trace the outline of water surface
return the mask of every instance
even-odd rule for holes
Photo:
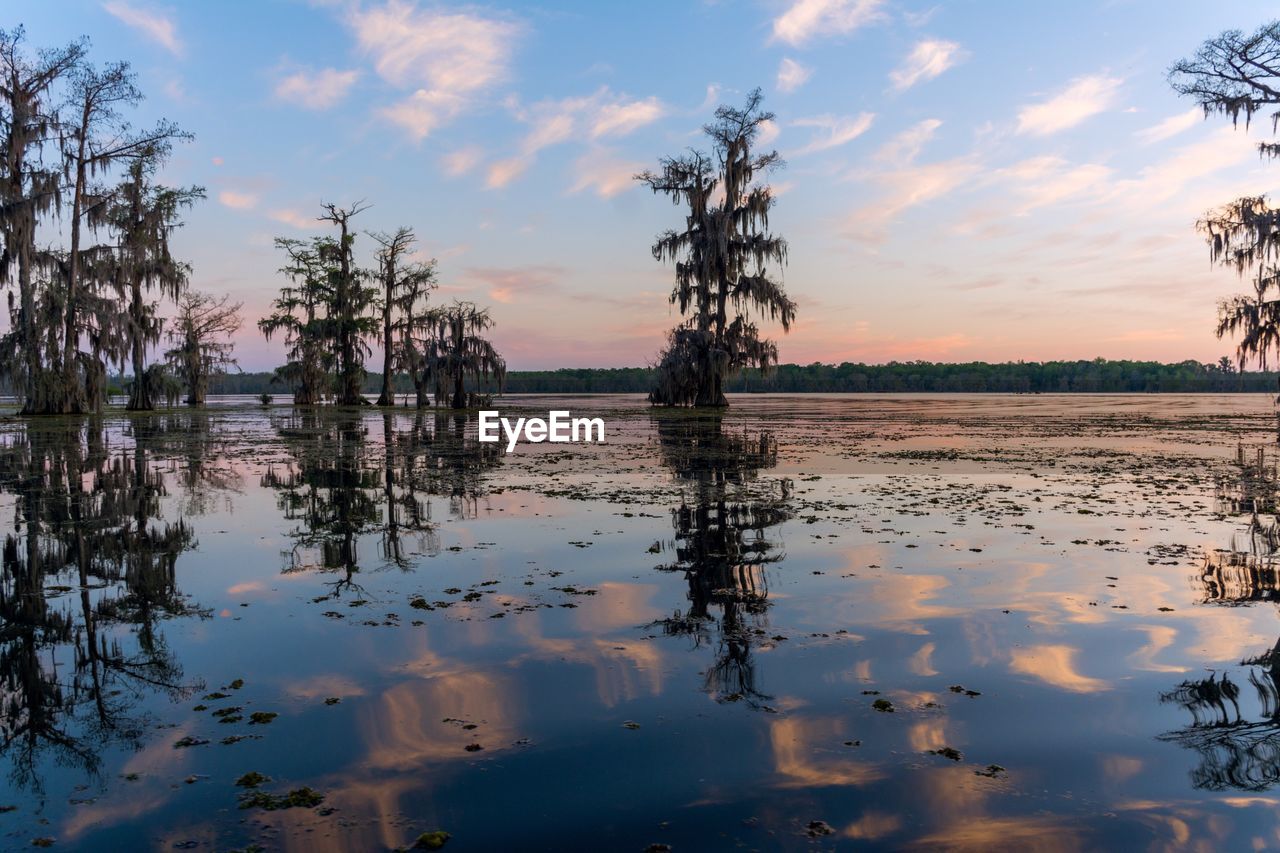
[[[606,419],[606,445],[523,445],[510,455],[475,440],[475,419],[411,410],[299,410],[223,401],[207,411],[0,422],[0,517],[4,523],[0,620],[0,846],[19,850],[48,839],[59,849],[374,850],[408,846],[424,831],[449,831],[449,849],[807,849],[843,846],[1079,849],[1197,844],[1215,850],[1280,844],[1280,665],[1273,407],[1268,396],[739,396],[724,417],[651,411],[632,396],[509,398],[518,415],[563,408]],[[235,783],[251,771],[269,778],[253,789]]]

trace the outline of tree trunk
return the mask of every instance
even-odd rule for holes
[[[460,373],[455,376],[454,391],[452,401],[452,408],[457,410],[466,409],[466,393],[465,393],[463,376]]]
[[[415,403],[417,408],[421,409],[427,407],[427,394],[425,377],[419,373],[414,373],[415,399]]]
[[[38,343],[35,321],[35,302],[33,285],[31,281],[30,258],[25,246],[18,246],[19,284],[22,316],[21,320],[22,346],[24,350],[26,398],[22,414],[48,413],[42,386]]]
[[[340,279],[337,302],[339,329],[341,390],[338,402],[342,405],[359,405],[365,402],[361,393],[361,372],[356,363],[356,345],[354,299],[352,274],[348,244],[348,226],[345,217],[340,223],[339,255],[340,263]]]
[[[71,215],[69,262],[65,306],[61,385],[62,409],[64,413],[81,413],[86,404],[96,410],[96,401],[86,400],[77,368],[77,356],[79,341],[77,315],[77,309],[79,297],[81,222],[85,186],[87,181],[85,160],[89,121],[89,107],[86,102],[80,124],[84,131],[80,135],[76,167],[76,176]]]
[[[390,286],[388,286],[385,298],[385,303],[383,311],[384,347],[383,372],[381,390],[377,403],[378,406],[394,406],[394,397],[391,387],[392,355],[393,355],[391,312],[390,304],[391,298]]]
[[[131,346],[134,377],[127,409],[133,411],[150,411],[154,409],[149,383],[145,368],[145,345],[143,328],[144,314],[140,281],[133,282],[133,295],[131,309],[133,332]]]

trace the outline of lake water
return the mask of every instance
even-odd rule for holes
[[[562,408],[606,419],[606,445],[521,445],[512,455],[475,441],[475,421],[436,412],[303,410],[218,400],[205,412],[0,422],[0,518],[4,526],[0,619],[0,845],[7,849],[152,849],[383,850],[412,845],[424,832],[449,832],[448,850],[826,849],[844,846],[1073,849],[1196,846],[1256,850],[1280,845],[1280,687],[1274,410],[1269,396],[797,396],[739,396],[723,417],[648,410],[637,397],[515,397],[502,402],[524,415]]]

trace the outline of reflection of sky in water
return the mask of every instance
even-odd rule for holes
[[[805,847],[810,821],[822,839],[979,848],[996,843],[1070,849],[1198,840],[1209,846],[1273,845],[1280,745],[1267,658],[1280,632],[1263,563],[1210,555],[1247,535],[1249,518],[1215,512],[1215,477],[1233,476],[1237,436],[1214,432],[1225,414],[1259,444],[1272,418],[1267,400],[1249,398],[763,398],[741,401],[720,424],[660,419],[620,397],[572,403],[600,409],[611,429],[607,446],[538,446],[485,458],[452,419],[376,412],[310,418],[247,407],[154,419],[145,433],[109,418],[97,457],[75,461],[71,488],[111,499],[98,472],[141,455],[164,478],[147,523],[189,525],[194,542],[177,553],[172,591],[207,614],[152,619],[149,637],[180,665],[186,697],[135,683],[116,696],[139,736],[95,731],[93,701],[56,720],[59,731],[84,740],[100,762],[96,774],[38,752],[25,782],[13,770],[21,739],[6,747],[0,834],[7,848],[47,835],[63,846],[240,846],[255,840],[286,850],[393,848],[439,826],[463,846],[601,847]],[[33,429],[31,458],[21,423],[3,423],[0,510],[14,539],[13,566],[26,565],[26,513],[43,512],[46,612],[69,614],[70,634],[39,645],[33,660],[66,684],[87,638],[77,573],[60,549],[79,528],[49,500],[32,505],[32,457],[63,465],[69,427]],[[326,795],[321,809],[238,811],[235,778],[253,769],[268,775],[273,794],[307,785]],[[101,642],[136,660],[143,635],[134,612],[91,620]],[[133,516],[104,521],[132,492],[128,476],[88,540],[103,548]],[[112,584],[89,583],[90,604],[129,594],[141,581],[126,571]],[[5,685],[6,719],[22,720],[29,684]],[[33,637],[7,624],[2,653],[13,660]],[[239,705],[243,720],[223,725],[210,712]],[[269,725],[248,725],[253,710],[280,713]],[[186,735],[209,744],[173,748]]]

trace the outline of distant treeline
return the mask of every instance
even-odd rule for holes
[[[883,365],[843,364],[780,365],[764,376],[754,369],[735,376],[725,389],[730,392],[837,392],[870,393],[903,392],[1183,393],[1198,392],[1276,392],[1277,372],[1238,371],[1228,362],[1204,364],[1190,360],[1172,364],[1144,361],[1099,360],[989,363],[891,362]],[[510,371],[505,379],[507,393],[646,393],[653,387],[654,371],[648,368],[595,369],[578,368],[541,371]],[[288,394],[290,389],[271,383],[272,373],[233,373],[211,380],[211,394]],[[382,375],[371,372],[364,381],[365,393],[377,393]],[[403,375],[393,384],[401,394],[412,391],[412,384]]]

